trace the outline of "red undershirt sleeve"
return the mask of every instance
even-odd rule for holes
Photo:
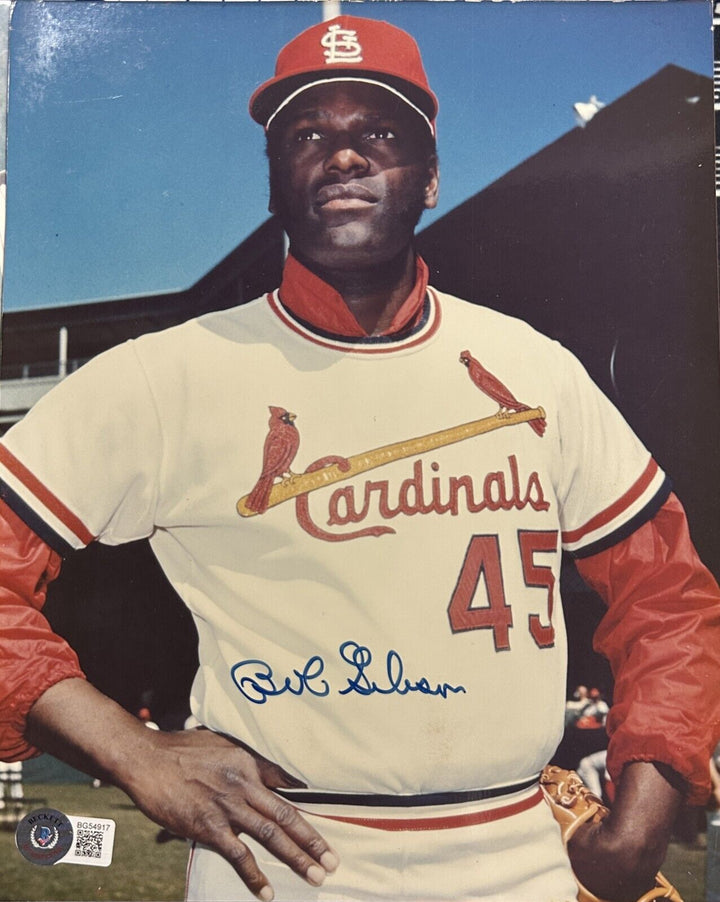
[[[40,612],[45,602],[47,585],[59,574],[61,557],[42,540],[0,499],[0,760],[23,760],[39,753],[24,738],[26,717],[34,702],[53,684],[70,677],[84,677],[76,655],[63,638],[53,632],[47,620]]]
[[[704,804],[710,791],[708,762],[720,733],[720,590],[712,576],[701,562],[690,538],[686,516],[678,499],[672,493],[658,513],[624,540],[595,555],[576,561],[581,576],[604,600],[608,609],[595,634],[594,648],[609,660],[615,680],[614,701],[607,723],[609,737],[608,766],[612,779],[618,779],[625,764],[635,761],[655,761],[668,765],[688,782],[690,804]]]

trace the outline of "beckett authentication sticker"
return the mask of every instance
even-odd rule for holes
[[[115,822],[111,819],[68,816],[54,809],[46,808],[37,810],[24,817],[16,829],[16,845],[21,854],[33,864],[46,865],[64,863],[106,867],[111,864],[115,830]]]
[[[31,812],[20,821],[16,830],[16,845],[21,854],[31,863],[41,865],[55,865],[72,847],[74,831],[73,826],[67,816],[52,808],[44,808]]]

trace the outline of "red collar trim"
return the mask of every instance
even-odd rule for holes
[[[288,311],[282,304],[276,291],[268,294],[266,299],[271,309],[283,324],[294,333],[311,342],[322,347],[345,353],[349,352],[372,356],[409,350],[422,344],[435,335],[440,327],[442,318],[440,301],[434,289],[428,288],[426,301],[417,324],[405,332],[402,337],[384,336],[367,336],[360,338],[346,338],[324,333],[303,323]]]
[[[337,291],[309,270],[292,256],[288,254],[279,291],[281,302],[293,315],[317,329],[340,336],[364,338],[368,335],[360,325]],[[382,335],[392,335],[414,325],[421,317],[429,278],[429,270],[422,257],[416,256],[416,280],[413,289],[395,315],[389,327]]]

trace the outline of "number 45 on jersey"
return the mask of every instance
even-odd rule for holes
[[[492,629],[495,651],[510,650],[510,628],[514,626],[512,606],[507,604],[502,571],[500,542],[498,535],[474,535],[468,546],[458,580],[448,608],[448,617],[454,633],[480,629]],[[524,580],[527,587],[544,591],[546,598],[542,610],[544,617],[539,613],[531,613],[528,617],[528,629],[538,647],[545,648],[554,646],[555,631],[552,623],[555,581],[551,563],[537,563],[536,555],[558,555],[558,531],[517,530],[517,539]],[[480,604],[484,593],[486,604]]]

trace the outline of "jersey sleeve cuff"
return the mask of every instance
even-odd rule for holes
[[[700,754],[690,755],[669,737],[626,736],[618,734],[610,740],[608,751],[607,768],[615,783],[620,779],[624,766],[636,762],[652,762],[667,765],[684,780],[687,786],[686,803],[690,805],[705,805],[711,792],[708,761]]]
[[[611,547],[629,536],[644,524],[653,518],[668,498],[672,490],[671,481],[659,467],[655,461],[651,459],[642,475],[617,501],[592,518],[584,525],[576,529],[563,531],[562,538],[563,548],[576,558],[589,557]]]
[[[73,551],[86,547],[95,538],[79,518],[71,511],[4,446],[0,443],[0,497],[26,525],[48,545],[61,556],[66,557]]]

